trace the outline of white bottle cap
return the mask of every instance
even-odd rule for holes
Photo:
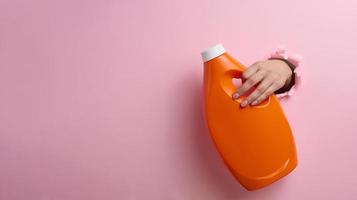
[[[218,44],[202,52],[201,54],[203,62],[209,61],[210,60],[221,55],[226,52],[222,44]]]

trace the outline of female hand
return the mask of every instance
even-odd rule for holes
[[[245,80],[241,87],[232,96],[233,99],[237,99],[248,91],[254,86],[257,86],[255,90],[246,98],[241,102],[241,106],[244,107],[248,106],[249,104],[253,105],[257,105],[285,85],[289,85],[291,80],[292,75],[292,71],[288,64],[281,60],[274,59],[272,60],[260,61],[255,63],[244,71],[242,75]]]

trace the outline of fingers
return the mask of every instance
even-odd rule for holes
[[[232,98],[233,100],[237,99],[243,94],[251,88],[252,86],[251,84],[255,85],[257,81],[259,82],[261,79],[260,77],[260,80],[255,80],[255,79],[259,79],[259,77],[252,77],[253,80],[245,81],[242,86],[244,88],[241,88],[236,92],[232,94]],[[247,80],[248,78],[252,76],[257,73],[260,67],[259,64],[261,62],[256,62],[244,71],[242,75],[243,79]]]
[[[264,78],[265,74],[265,72],[263,71],[257,71],[257,72],[251,75],[242,85],[238,90],[237,92],[232,95],[233,99],[236,99],[243,94],[250,90],[253,86],[257,84]]]
[[[267,78],[263,80],[259,85],[246,99],[241,102],[241,106],[244,107],[248,105],[253,102],[256,106],[256,102],[255,102],[258,98],[259,97],[263,95],[266,91],[273,83],[274,80],[271,78]]]
[[[258,104],[263,101],[271,95],[273,94],[276,89],[275,90],[275,86],[273,86],[273,84],[268,88],[267,89],[267,90],[252,102],[252,104],[253,106]]]
[[[244,79],[247,79],[258,71],[260,67],[259,62],[257,62],[255,63],[245,70],[242,75]]]
[[[253,105],[253,106],[258,104],[265,100],[267,98],[271,95],[277,90],[281,88],[284,84],[284,80],[282,79],[277,80],[273,81],[271,85],[260,95],[250,104]]]

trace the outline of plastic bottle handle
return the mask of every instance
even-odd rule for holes
[[[233,85],[232,80],[234,78],[238,78],[242,79],[242,75],[244,68],[240,69],[237,67],[230,67],[229,66],[228,71],[224,72],[224,76],[221,83],[222,84],[221,86],[227,95],[231,96],[236,89]],[[226,53],[226,51],[222,44],[218,44],[214,46],[201,53],[202,58],[203,62],[207,62],[215,58],[220,56],[225,53]],[[271,100],[271,97],[269,96],[268,100],[261,103],[257,105],[251,107],[258,108],[263,108],[269,105]],[[240,104],[243,99],[246,96],[243,96],[234,101]]]

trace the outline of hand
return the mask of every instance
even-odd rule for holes
[[[246,98],[241,102],[241,107],[245,107],[249,105],[256,105],[263,101],[268,97],[281,88],[285,85],[290,83],[292,74],[290,67],[284,61],[280,60],[267,60],[265,61],[260,61],[255,63],[244,71],[242,75],[245,80],[241,87],[232,96],[233,100],[237,99],[248,91],[254,86],[257,86],[255,90]]]

